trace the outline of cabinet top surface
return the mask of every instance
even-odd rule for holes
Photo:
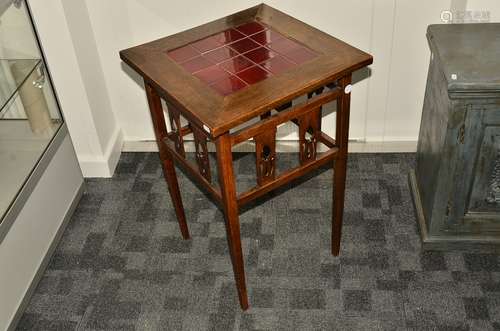
[[[427,35],[434,56],[438,58],[439,63],[446,77],[448,89],[451,93],[468,95],[474,97],[489,96],[500,97],[500,23],[481,23],[477,24],[445,24],[429,25]]]
[[[293,98],[324,85],[342,76],[372,63],[372,56],[264,4],[243,11],[203,25],[148,43],[121,51],[120,55],[123,60],[167,97],[167,101],[180,108],[200,125],[207,125],[214,137]]]

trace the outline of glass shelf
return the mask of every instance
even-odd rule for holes
[[[29,176],[53,137],[62,123],[55,98],[52,93],[52,87],[49,81],[42,79],[38,82],[35,78],[45,78],[44,70],[41,62],[37,61],[34,68],[25,71],[29,74],[23,78],[23,83],[18,86],[2,107],[0,114],[0,222]],[[34,80],[39,85],[32,84]]]
[[[41,63],[41,59],[0,59],[0,119],[5,112],[6,112],[8,103],[14,96],[27,79]]]

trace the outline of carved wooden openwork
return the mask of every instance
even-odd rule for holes
[[[255,142],[256,158],[257,180],[258,185],[262,185],[275,179],[275,170],[276,154],[275,150],[276,140],[276,128],[269,130],[254,137]]]
[[[185,155],[183,136],[181,130],[180,115],[179,111],[175,108],[169,104],[168,109],[169,119],[171,127],[171,135],[176,151],[184,157]]]
[[[299,138],[300,150],[299,154],[301,165],[316,159],[317,149],[317,144],[319,132],[320,133],[321,109],[319,108],[302,116],[298,119],[299,125]]]
[[[208,138],[206,132],[194,125],[191,125],[191,130],[192,128],[194,138],[196,153],[196,160],[200,174],[209,182],[211,182],[211,176],[209,159],[207,143]]]
[[[248,191],[240,193],[237,197],[238,205],[243,205],[278,186],[298,177],[307,169],[311,169],[331,161],[336,158],[339,148],[336,141],[321,131],[321,106],[340,98],[341,89],[335,86],[328,89],[315,89],[306,101],[297,105],[287,102],[276,108],[276,114],[270,111],[262,113],[259,122],[231,133],[231,145],[234,146],[253,138],[255,145],[256,167],[256,186]],[[210,133],[203,129],[196,123],[190,123],[182,128],[179,110],[169,105],[169,117],[172,130],[168,134],[164,142],[171,156],[194,176],[201,180],[200,182],[219,204],[221,201],[221,191],[212,180],[207,142],[211,139]],[[300,165],[279,174],[277,172],[276,140],[277,126],[290,121],[299,127]],[[196,151],[194,165],[186,158],[183,135],[193,134]],[[330,148],[319,156],[317,149],[319,142]]]
[[[490,178],[489,189],[486,198],[486,202],[490,204],[500,204],[500,148],[496,152],[496,156],[495,161],[492,172]]]

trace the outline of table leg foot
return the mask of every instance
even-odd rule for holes
[[[334,181],[333,208],[332,231],[332,253],[334,256],[338,256],[340,251],[341,235],[342,226],[343,220],[343,214],[345,195],[346,166],[347,161],[346,159],[336,159],[334,167]]]
[[[239,224],[238,218],[233,216],[228,215],[226,218],[226,226],[229,249],[232,263],[233,269],[240,305],[243,310],[247,310],[249,306],[247,293],[245,276],[243,255],[241,246],[241,242]]]

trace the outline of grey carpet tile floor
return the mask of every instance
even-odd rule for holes
[[[330,232],[332,189],[332,171],[326,168],[269,195],[242,211],[240,218],[248,288],[251,308],[243,313],[239,308],[226,241],[222,214],[193,183],[179,171],[181,189],[192,239],[182,241],[156,153],[123,153],[113,179],[90,179],[86,181],[86,191],[29,305],[18,326],[19,330],[382,330],[500,330],[500,263],[498,256],[484,253],[422,252],[406,177],[415,160],[413,154],[352,154],[349,158],[347,189],[341,256],[336,258],[330,255]],[[254,160],[252,154],[236,155],[235,167],[239,189],[253,185]],[[296,162],[295,154],[278,154],[279,165],[286,167]]]

